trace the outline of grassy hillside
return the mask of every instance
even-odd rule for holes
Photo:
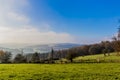
[[[100,64],[96,63],[92,64],[88,63],[90,64],[84,63],[86,64],[1,64],[0,67],[0,80],[120,80],[120,64],[118,63],[98,63]]]
[[[116,56],[116,53],[111,53],[110,56],[104,56],[104,54],[95,55],[91,55],[82,57],[78,57],[73,60],[76,62],[111,62],[109,63],[114,62],[120,62],[120,56]]]
[[[104,55],[102,54],[98,55],[94,55],[82,57],[78,57],[73,60],[76,62],[84,62],[86,63],[81,63],[61,64],[0,64],[0,80],[120,80],[120,63],[117,62],[120,62],[120,56],[116,56],[115,52],[110,54],[112,55],[104,57]],[[88,62],[90,63],[87,63]]]

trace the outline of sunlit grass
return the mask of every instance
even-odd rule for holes
[[[115,52],[110,54],[112,55],[104,57],[104,55],[102,54],[97,55],[93,55],[82,57],[78,57],[73,61],[78,61],[82,60],[84,62],[85,60],[85,63],[75,63],[69,64],[71,63],[64,64],[66,63],[60,64],[0,64],[0,80],[120,80],[120,63],[118,63],[120,60],[120,56],[116,56]],[[99,63],[95,60],[100,59],[101,63]],[[117,63],[112,63],[112,61],[115,62]],[[86,62],[90,62],[91,63],[86,63]],[[66,61],[65,59],[62,60]],[[109,61],[108,62],[108,63],[105,62]],[[93,63],[96,62],[98,63]],[[103,64],[102,62],[103,60]]]
[[[77,57],[73,60],[76,62],[111,62],[109,63],[114,62],[120,62],[120,56],[117,56],[116,53],[110,53],[110,56],[106,55],[108,56],[104,56],[104,54],[92,55],[85,56],[83,57],[84,56]]]
[[[117,79],[120,80],[120,64],[118,63],[98,63],[100,64],[96,63],[92,64],[93,63],[89,64],[91,63],[88,64],[87,63],[83,64],[1,64],[0,67],[0,80],[9,80],[7,79],[16,80],[113,80]]]

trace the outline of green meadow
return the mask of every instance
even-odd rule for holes
[[[74,62],[89,63],[119,63],[120,61],[120,56],[117,56],[117,53],[110,53],[110,56],[106,55],[108,56],[104,56],[103,54],[93,55],[84,56],[78,57],[74,59]]]
[[[115,55],[116,54],[112,53],[111,56],[106,56],[105,58],[103,54],[90,56],[80,57],[75,58],[74,61],[75,63],[54,64],[0,64],[0,80],[120,80],[120,65],[119,61],[120,57]],[[82,59],[83,63],[76,63],[78,62],[76,61],[81,61]],[[103,62],[96,62],[97,59],[101,59],[99,60]],[[111,62],[106,62],[109,61]]]
[[[89,63],[91,64],[87,63],[83,63],[85,64],[1,64],[0,67],[0,80],[120,80],[120,64],[118,63],[93,63],[95,64]]]

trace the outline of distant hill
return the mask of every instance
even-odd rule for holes
[[[60,43],[58,44],[47,44],[39,45],[29,46],[24,49],[26,49],[31,50],[32,48],[34,52],[39,52],[43,53],[50,52],[53,47],[54,50],[58,50],[69,49],[69,48],[81,46],[80,44],[76,44],[68,43]]]
[[[54,50],[58,50],[69,49],[69,48],[81,46],[81,44],[65,43],[61,43],[57,44],[45,44],[39,45],[27,46],[22,48],[18,48],[8,47],[9,48],[0,47],[0,50],[8,51],[14,54],[22,53],[23,50],[23,53],[32,53],[36,52],[45,53],[50,52],[53,47]]]

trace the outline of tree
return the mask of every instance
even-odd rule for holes
[[[109,55],[111,54],[109,53],[114,51],[110,42],[108,41],[106,41],[105,44],[106,53]]]
[[[0,63],[2,63],[2,56],[4,55],[4,51],[2,50],[0,50]]]
[[[89,53],[92,54],[98,54],[102,53],[102,47],[98,44],[94,44],[96,45],[92,45],[89,49]]]
[[[35,63],[39,63],[40,62],[39,53],[36,52],[32,55],[31,62]]]
[[[112,43],[109,41],[103,41],[99,44],[103,47],[102,51],[104,54],[104,56],[107,56],[107,54],[110,55],[110,52],[114,52],[114,49],[112,47]]]
[[[5,52],[2,56],[2,60],[1,58],[2,63],[10,63],[10,62],[12,55],[10,52]]]
[[[90,46],[88,45],[83,45],[85,46],[81,46],[79,49],[79,51],[78,54],[79,52],[82,56],[86,55],[89,55],[89,50]]]
[[[119,53],[120,51],[120,40],[116,37],[111,38],[113,39],[112,44],[113,49],[117,52],[117,55],[120,55]]]
[[[26,57],[22,54],[17,54],[14,59],[14,62],[17,63],[25,63],[26,61]]]
[[[69,62],[73,62],[73,57],[74,59],[76,57],[76,53],[73,51],[75,50],[69,49],[67,53],[67,57],[65,57],[69,60],[71,61]]]
[[[49,62],[53,63],[54,55],[54,50],[52,48],[51,52],[48,57],[49,58]]]
[[[104,49],[102,51],[104,55],[105,57],[107,52],[107,51],[108,50]]]
[[[9,63],[12,55],[10,52],[5,52],[1,50],[0,53],[0,59],[1,63]]]

